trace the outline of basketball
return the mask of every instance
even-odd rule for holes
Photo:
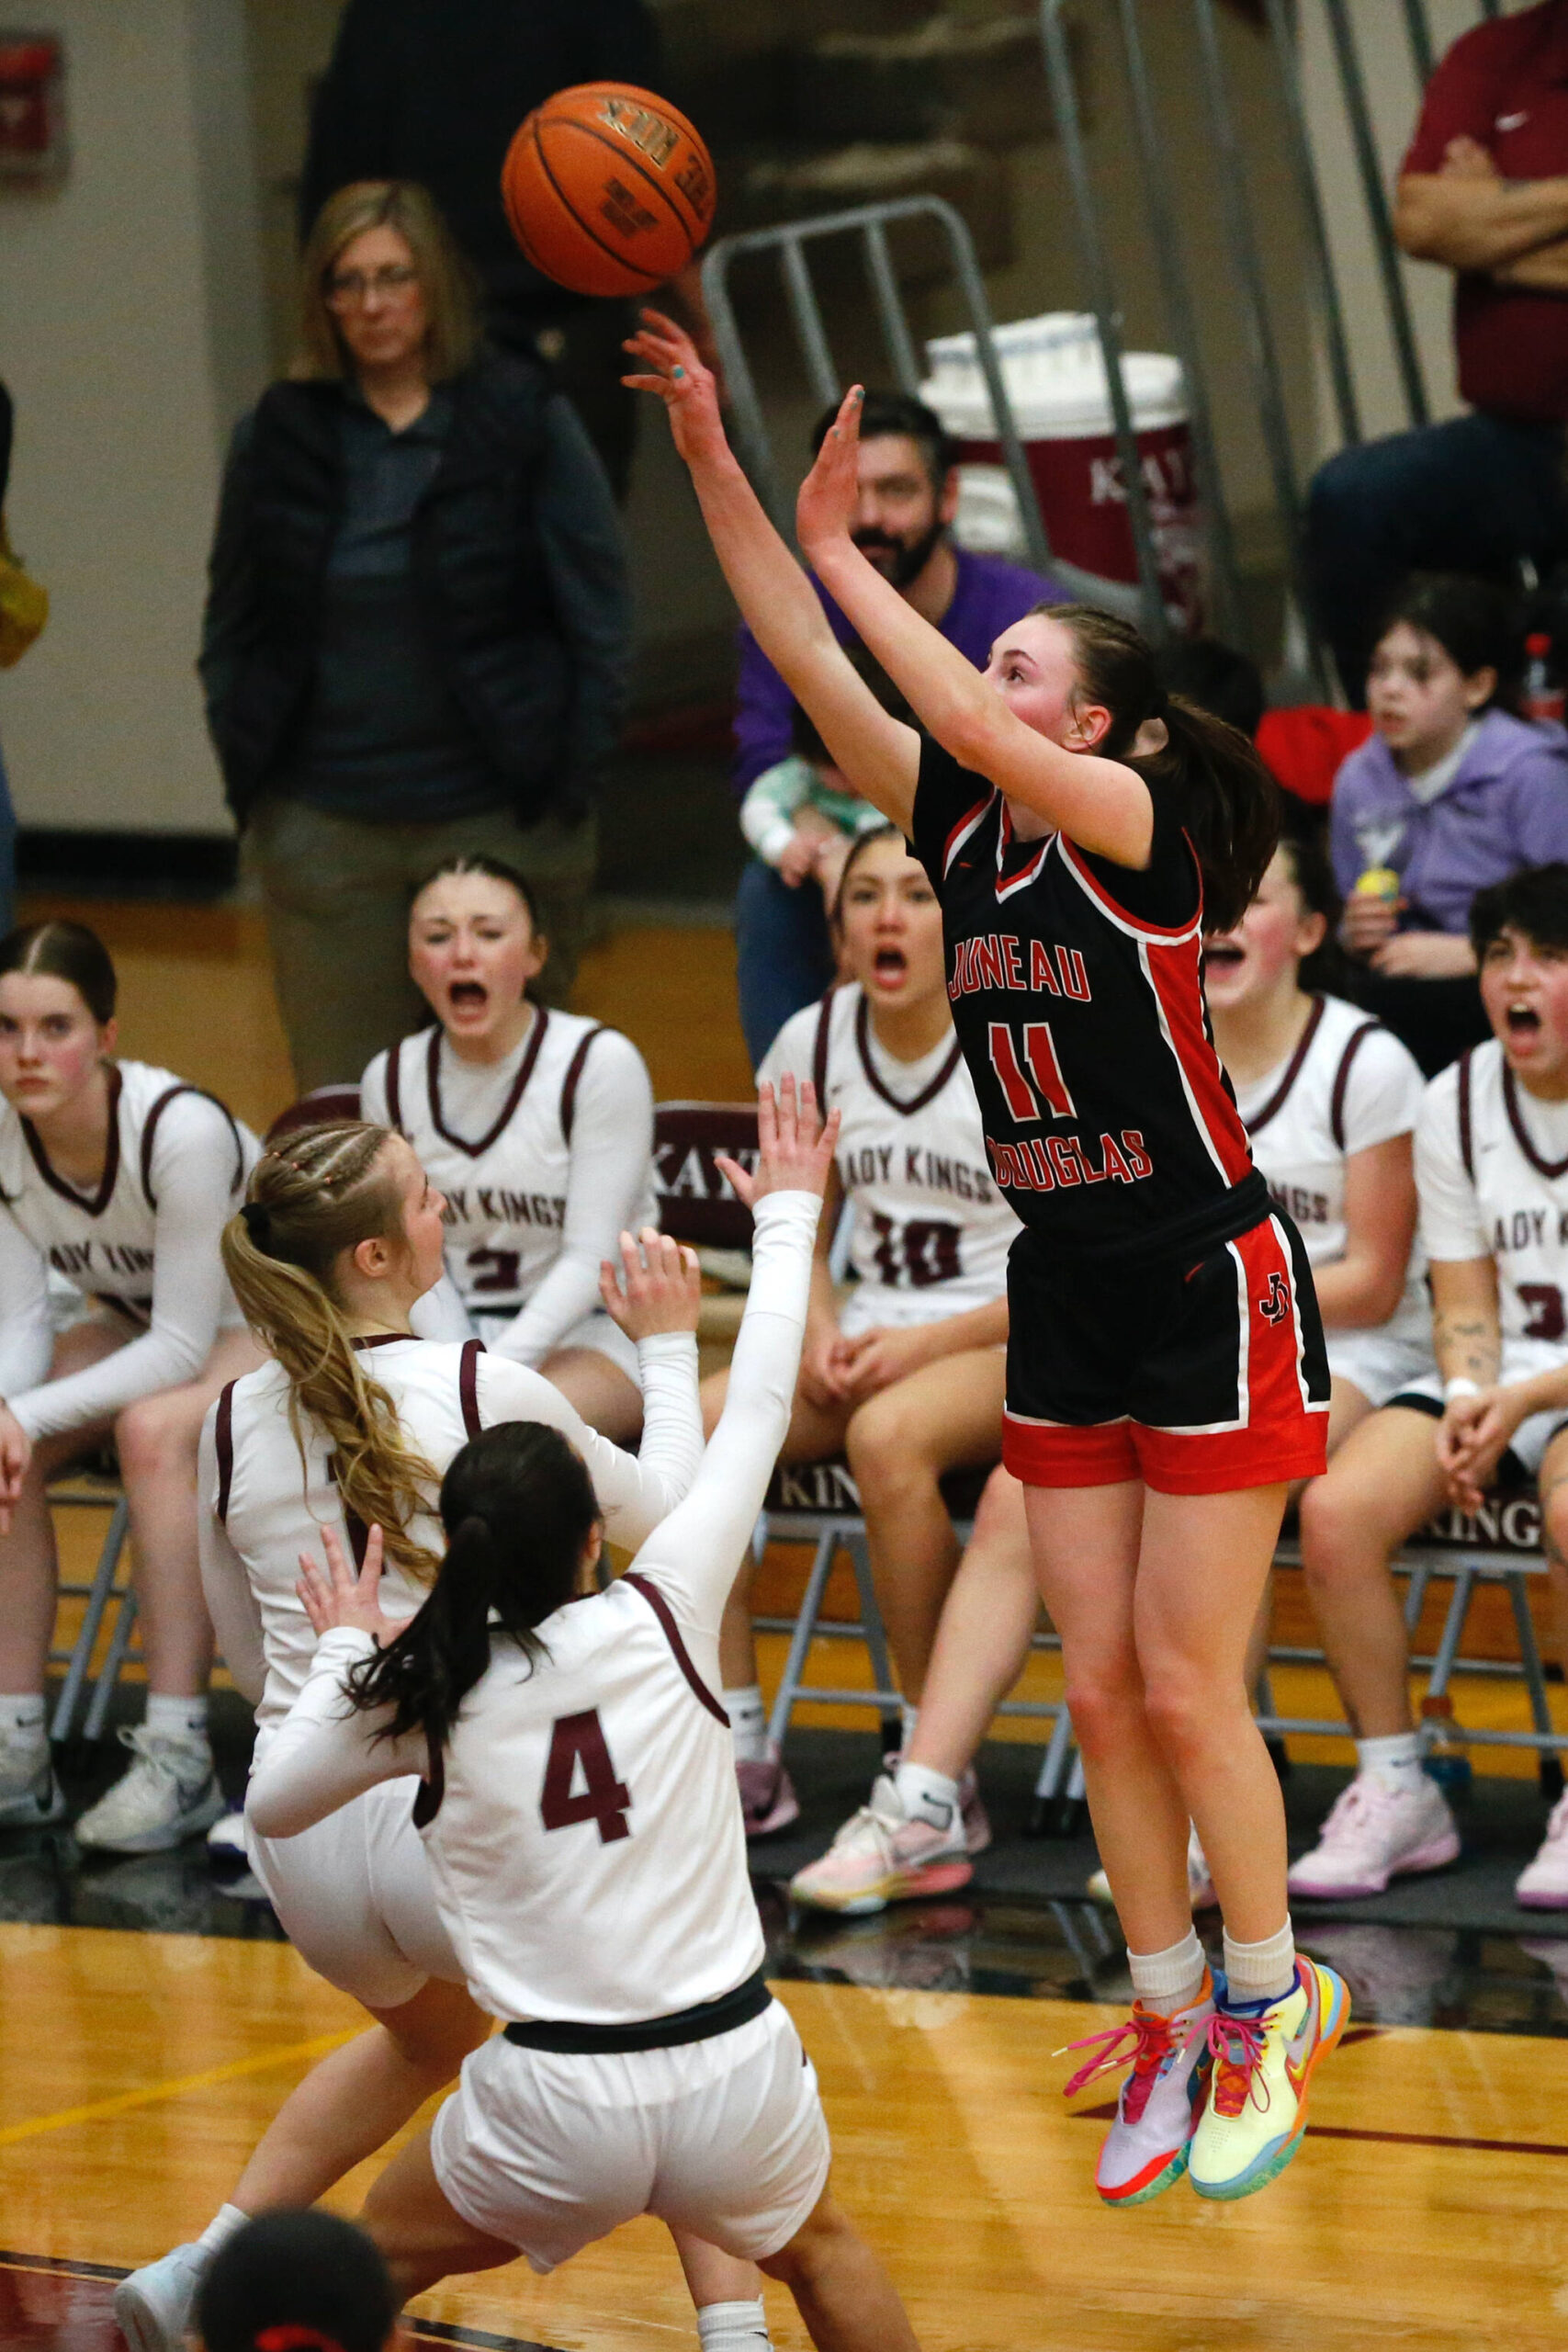
[[[707,147],[691,123],[660,96],[630,85],[598,82],[562,89],[526,117],[512,141],[502,168],[502,189],[510,225],[526,258],[547,277],[583,295],[615,296],[650,292],[683,267],[705,240],[711,223],[716,187]]]

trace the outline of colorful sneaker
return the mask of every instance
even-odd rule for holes
[[[1195,1826],[1190,1825],[1187,1860],[1189,1895],[1193,1913],[1215,1906],[1217,1897]],[[1086,1894],[1096,1902],[1112,1906],[1113,1899],[1106,1871],[1099,1868],[1086,1882]]]
[[[123,2278],[112,2295],[112,2312],[131,2352],[183,2352],[192,2326],[197,2292],[207,2258],[199,2244],[185,2245]]]
[[[1116,2117],[1101,2147],[1096,2171],[1097,2192],[1108,2205],[1128,2207],[1149,2201],[1178,2180],[1188,2166],[1190,2143],[1203,2107],[1211,2066],[1210,2027],[1214,2015],[1213,1982],[1206,1971],[1199,1996],[1190,2007],[1167,2016],[1136,2000],[1128,2023],[1069,2046],[1096,2052],[1065,2086],[1065,2096],[1071,2098],[1103,2073],[1114,2071],[1130,2058],[1133,2067],[1119,2093]]]
[[[1325,1822],[1317,1847],[1291,1866],[1287,1878],[1290,1894],[1303,1898],[1345,1900],[1383,1893],[1392,1877],[1439,1869],[1459,1858],[1461,1841],[1451,1811],[1435,1782],[1423,1773],[1416,1788],[1395,1791],[1371,1774],[1358,1774],[1341,1793]]]
[[[793,1825],[799,1817],[799,1804],[789,1776],[783,1766],[779,1749],[770,1742],[767,1757],[760,1760],[738,1762],[736,1768],[747,1838],[750,1839],[773,1834]]]
[[[963,1813],[944,1828],[908,1815],[891,1775],[883,1774],[874,1782],[870,1802],[840,1829],[827,1855],[796,1873],[789,1889],[794,1899],[809,1906],[857,1916],[881,1911],[891,1901],[950,1893],[968,1883],[972,1874]]]
[[[53,1773],[50,1742],[44,1728],[0,1728],[0,1828],[39,1826],[61,1820],[67,1807]]]
[[[1516,1881],[1515,1894],[1517,1903],[1526,1908],[1547,1910],[1568,1910],[1568,1792],[1563,1793],[1552,1810],[1542,1844],[1534,1858]]]
[[[958,1801],[963,1820],[965,1851],[972,1858],[986,1850],[992,1844],[993,1832],[978,1790],[977,1777],[973,1768],[966,1768],[958,1780]],[[904,1759],[902,1750],[892,1749],[885,1752],[883,1760],[885,1775],[896,1781],[897,1770]],[[945,1822],[935,1822],[933,1826],[946,1827]]]
[[[1337,2044],[1349,2015],[1350,2002],[1343,1982],[1333,1970],[1298,1955],[1295,1985],[1283,1998],[1270,2005],[1233,2009],[1221,2003],[1209,2023],[1209,2040],[1214,2061],[1208,2100],[1192,2138],[1190,2165],[1192,2186],[1199,2194],[1213,2199],[1237,2199],[1270,2184],[1294,2157],[1305,2132],[1309,2083],[1317,2065]]]
[[[74,1825],[74,1836],[81,1846],[130,1854],[165,1851],[209,1827],[224,1810],[224,1798],[214,1774],[210,1750],[205,1739],[169,1738],[150,1732],[143,1726],[120,1728],[119,1741],[132,1750],[136,1760],[110,1791]]]

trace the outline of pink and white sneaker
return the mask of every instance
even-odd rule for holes
[[[1352,1899],[1382,1893],[1393,1877],[1438,1869],[1457,1860],[1461,1844],[1450,1808],[1434,1781],[1423,1773],[1416,1788],[1394,1791],[1371,1774],[1359,1774],[1341,1793],[1325,1822],[1317,1847],[1290,1867],[1287,1885],[1292,1895],[1313,1899]]]
[[[800,1807],[789,1776],[783,1765],[778,1747],[770,1743],[767,1757],[758,1761],[738,1761],[736,1768],[747,1839],[768,1836],[787,1827],[799,1818]]]
[[[1563,1793],[1552,1810],[1542,1844],[1534,1858],[1516,1881],[1515,1899],[1522,1907],[1544,1910],[1568,1910],[1568,1792]]]
[[[875,1780],[870,1802],[840,1827],[828,1853],[795,1874],[789,1891],[797,1903],[855,1917],[880,1911],[890,1902],[950,1893],[968,1883],[972,1874],[966,1825],[961,1810],[945,1826],[908,1815],[892,1776],[884,1773]],[[990,1830],[986,1823],[982,1844],[989,1841]]]
[[[1125,2208],[1149,2201],[1180,2178],[1188,2167],[1190,2142],[1204,2108],[1212,2063],[1209,2027],[1214,2013],[1213,1984],[1207,1971],[1198,1998],[1185,2008],[1167,2016],[1135,2000],[1130,2019],[1123,2025],[1069,2046],[1095,2052],[1064,2087],[1069,2098],[1104,2073],[1116,2070],[1130,2058],[1133,2068],[1120,2089],[1115,2118],[1101,2147],[1096,2171],[1096,2188],[1103,2202]]]

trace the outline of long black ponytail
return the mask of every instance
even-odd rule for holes
[[[1176,792],[1202,876],[1205,929],[1219,932],[1233,928],[1253,899],[1278,842],[1281,814],[1278,787],[1251,743],[1242,731],[1163,688],[1149,644],[1129,622],[1092,606],[1043,605],[1034,609],[1066,628],[1073,637],[1082,696],[1111,709],[1111,725],[1097,751],[1134,766],[1156,788]],[[1159,752],[1134,755],[1132,748],[1141,726],[1151,719],[1164,720],[1168,741]]]
[[[388,1648],[353,1668],[348,1684],[355,1707],[365,1711],[390,1705],[392,1715],[380,1737],[422,1729],[437,1747],[446,1745],[465,1698],[488,1669],[496,1638],[510,1640],[536,1666],[549,1655],[536,1629],[577,1592],[582,1555],[602,1515],[586,1464],[560,1431],[543,1423],[504,1422],[481,1431],[451,1460],[442,1484],[439,1510],[449,1544],[429,1594],[418,1612]]]

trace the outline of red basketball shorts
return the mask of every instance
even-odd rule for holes
[[[1145,1263],[1089,1258],[1026,1232],[1015,1242],[1009,1265],[1010,1329],[1003,1461],[1024,1484],[1079,1487],[1139,1479],[1156,1491],[1177,1494],[1219,1492],[1314,1476],[1325,1471],[1330,1379],[1311,1272],[1300,1237],[1289,1218],[1278,1213],[1201,1256]]]

